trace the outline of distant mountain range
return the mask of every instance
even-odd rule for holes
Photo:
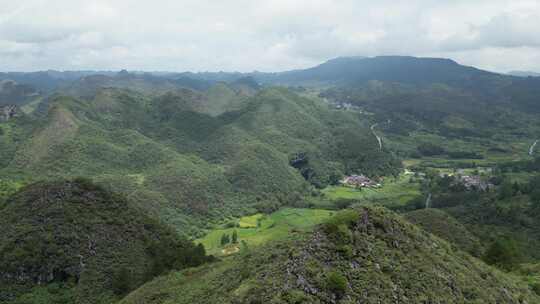
[[[252,76],[259,82],[271,84],[314,84],[323,82],[340,83],[346,83],[373,80],[402,82],[419,84],[439,82],[444,83],[460,83],[471,80],[475,77],[487,77],[504,78],[510,76],[539,76],[540,73],[525,71],[514,71],[507,74],[499,74],[461,65],[450,59],[436,58],[422,58],[406,56],[379,56],[375,57],[341,57],[333,59],[311,68],[274,73],[256,72],[249,73],[229,72],[183,72],[179,73],[171,72],[145,72],[135,71],[129,73],[147,77],[151,75],[155,77],[173,79],[184,78],[199,79],[209,81],[231,81],[248,76]],[[17,72],[0,73],[0,80],[12,80],[22,84],[32,85],[40,90],[50,90],[83,77],[94,75],[103,75],[113,77],[117,75],[125,77],[126,71],[59,71],[49,70],[29,73]]]
[[[528,71],[511,71],[506,74],[508,74],[513,76],[524,77],[540,77],[540,73],[536,72]]]

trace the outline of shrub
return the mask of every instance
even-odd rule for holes
[[[127,294],[131,289],[131,283],[130,279],[131,277],[129,271],[126,267],[122,267],[113,275],[112,282],[112,288],[115,294],[119,295],[120,296]]]
[[[339,247],[338,248],[338,252],[339,252],[345,257],[349,259],[353,257],[353,251],[351,246],[349,245],[343,245]]]
[[[81,191],[97,191],[106,192],[103,187],[100,186],[93,182],[90,178],[82,177],[77,177],[73,179],[73,183],[77,184],[80,188]]]
[[[341,199],[336,200],[334,204],[337,209],[345,209],[351,206],[355,201],[356,200],[346,199],[343,198]]]
[[[225,222],[224,228],[233,228],[238,226],[238,223],[235,221],[230,221],[226,223]]]
[[[353,225],[359,218],[359,213],[355,210],[344,210],[339,212],[326,222],[324,226],[325,231],[329,236],[334,238],[338,243],[350,243],[352,235],[349,227]]]
[[[353,225],[359,218],[359,212],[356,210],[348,209],[350,210],[343,210],[339,212],[338,212],[327,221],[326,226],[337,226],[342,224],[348,226]]]
[[[326,288],[339,296],[343,295],[345,292],[347,288],[348,282],[345,276],[339,272],[337,271],[330,271],[326,276]]]
[[[531,287],[534,292],[538,295],[540,296],[540,283],[534,283],[530,285],[532,286]]]
[[[304,292],[300,290],[289,290],[284,296],[286,303],[295,304],[307,303],[308,299],[308,298]]]

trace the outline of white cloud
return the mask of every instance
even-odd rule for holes
[[[124,0],[107,1],[53,0],[24,0],[14,1],[0,0],[0,70],[83,69],[127,69],[181,71],[185,70],[274,71],[310,66],[333,57],[348,55],[374,56],[394,54],[424,56],[432,55],[449,57],[463,63],[499,71],[519,69],[540,70],[539,52],[540,42],[540,2],[535,0],[451,0],[369,1],[347,0],[263,0],[259,1],[239,0],[218,1],[204,0],[162,0],[146,1]]]

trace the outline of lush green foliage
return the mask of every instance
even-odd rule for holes
[[[68,298],[78,303],[109,303],[115,300],[117,295],[124,294],[155,276],[171,270],[199,265],[207,260],[204,248],[179,237],[171,230],[130,206],[123,196],[112,193],[86,179],[79,178],[72,181],[30,184],[8,199],[3,209],[0,224],[4,229],[0,237],[0,302],[11,300],[29,303],[39,303],[41,295],[46,299],[58,299],[53,301],[66,302]],[[71,290],[55,292],[56,287],[47,285],[57,283]]]
[[[9,298],[18,303],[112,302],[154,276],[207,262],[206,251],[218,255],[238,254],[216,263],[160,277],[127,297],[125,302],[246,303],[271,302],[308,303],[345,301],[373,303],[388,302],[502,303],[537,302],[537,298],[508,275],[498,273],[465,253],[471,253],[504,270],[528,271],[531,287],[538,289],[535,266],[525,267],[520,262],[536,262],[540,251],[540,178],[532,178],[540,169],[540,162],[526,153],[539,132],[538,79],[524,79],[485,72],[447,60],[400,57],[339,58],[312,69],[273,74],[255,73],[252,78],[239,74],[217,73],[156,75],[63,73],[0,74],[31,85],[1,84],[0,105],[6,97],[23,107],[16,117],[0,123],[0,212],[5,233],[0,236],[0,269],[2,274],[0,301]],[[344,174],[361,174],[384,178],[380,189],[358,189],[336,186]],[[382,209],[350,210],[351,206],[380,204],[404,211],[426,207],[428,200],[430,208],[406,213],[408,219],[451,244],[423,232]],[[497,186],[485,192],[466,189],[455,177],[440,175],[478,175]],[[33,184],[7,201],[24,183],[78,176],[92,177],[100,186],[83,179],[63,183]],[[200,238],[197,247],[150,218],[161,219],[182,234]],[[48,92],[66,79],[71,81],[86,76],[62,88],[62,92],[44,99],[35,88]],[[291,89],[261,88],[257,82],[308,86]],[[279,209],[284,206],[346,209],[340,212],[315,209]],[[405,163],[412,171],[400,175],[400,157],[410,157]],[[321,228],[311,232],[315,225],[329,219]],[[105,189],[119,191],[123,196],[114,195]]]
[[[361,116],[330,110],[320,101],[300,97],[284,89],[264,89],[251,97],[221,84],[206,91],[179,90],[157,95],[147,95],[121,89],[93,89],[91,94],[77,94],[85,99],[57,96],[50,99],[47,113],[28,115],[1,125],[7,130],[0,138],[1,161],[4,165],[0,172],[3,176],[35,180],[90,176],[98,183],[126,195],[138,206],[177,228],[179,232],[191,236],[201,236],[205,226],[217,223],[228,217],[251,213],[256,210],[271,212],[284,205],[301,205],[304,196],[311,191],[311,184],[320,187],[333,183],[346,172],[380,175],[397,172],[400,165],[390,153],[378,150],[376,141]],[[309,154],[309,174],[303,174],[289,165],[289,156],[300,152]]]
[[[326,278],[326,287],[331,291],[341,297],[341,295],[345,293],[347,288],[348,282],[346,277],[339,272],[337,271],[331,271],[327,273]]]
[[[368,208],[357,211],[355,222],[350,220],[348,211],[339,222],[347,223],[347,229],[352,236],[349,253],[345,254],[341,243],[337,243],[323,231],[319,229],[312,233],[290,236],[287,240],[270,243],[259,249],[252,249],[221,262],[164,276],[146,284],[126,297],[121,303],[324,303],[337,301],[338,297],[354,302],[371,303],[389,303],[396,300],[414,303],[441,301],[448,303],[498,303],[521,303],[525,301],[534,303],[539,300],[526,285],[512,276],[497,271],[464,253],[454,251],[449,244],[407,223],[397,216],[383,209]]]
[[[326,210],[316,209],[283,208],[269,215],[257,214],[243,217],[238,220],[240,224],[239,227],[228,225],[232,220],[224,224],[221,228],[213,229],[207,232],[206,237],[196,240],[204,245],[209,254],[220,256],[238,252],[241,248],[243,244],[250,248],[255,248],[272,241],[285,239],[299,232],[310,231],[316,225],[321,223],[332,216],[335,212]],[[231,244],[235,230],[237,233],[238,244]],[[252,223],[246,226],[245,223]]]
[[[325,188],[322,192],[324,196],[318,200],[322,201],[315,204],[329,205],[324,203],[325,200],[330,200],[330,207],[336,207],[340,205],[340,201],[344,199],[351,203],[364,204],[375,204],[393,208],[402,206],[407,204],[421,196],[420,183],[414,180],[411,180],[411,176],[403,174],[396,178],[389,177],[382,181],[382,187],[378,188],[357,188],[342,186],[332,186]]]
[[[503,269],[510,270],[515,269],[521,261],[521,249],[518,245],[516,241],[508,238],[502,238],[496,240],[487,250],[485,254],[484,259],[488,264],[495,265]]]
[[[464,225],[447,213],[439,209],[427,208],[406,213],[405,216],[409,221],[417,225],[454,245],[456,248],[467,252],[474,256],[479,257],[483,255],[484,250],[484,246],[476,236],[467,229]]]

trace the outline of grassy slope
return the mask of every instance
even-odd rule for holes
[[[236,229],[238,236],[238,241],[243,242],[250,248],[262,245],[270,241],[278,240],[288,238],[293,233],[305,232],[314,226],[321,223],[328,218],[335,212],[325,210],[311,209],[285,208],[268,215],[257,214],[252,216],[242,217],[239,221],[239,228],[212,229],[204,238],[195,241],[202,243],[205,247],[208,254],[223,255],[225,249],[220,242],[223,234],[231,235]],[[260,225],[257,227],[257,219],[260,219]],[[239,248],[245,244],[238,244]]]
[[[409,180],[410,177],[402,173],[398,178],[387,178],[382,184],[382,188],[368,188],[358,189],[350,187],[340,186],[330,186],[324,189],[323,192],[324,196],[332,201],[343,199],[347,199],[356,200],[362,203],[375,203],[390,207],[396,207],[404,205],[421,195],[419,183],[411,183]]]
[[[446,303],[534,303],[539,300],[522,282],[510,275],[501,273],[464,253],[454,251],[448,243],[425,232],[383,209],[369,208],[361,210],[356,220],[336,222],[345,227],[331,233],[318,229],[314,233],[300,234],[286,241],[270,243],[259,250],[249,251],[218,263],[182,272],[172,273],[146,284],[125,298],[121,303],[328,303],[341,299],[342,303],[387,303],[395,301],[417,303],[438,301]],[[330,278],[337,277],[346,283],[331,284]]]

